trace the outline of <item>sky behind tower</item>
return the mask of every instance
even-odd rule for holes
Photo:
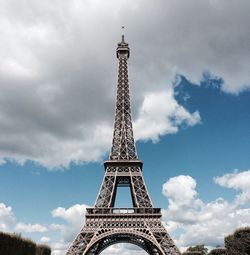
[[[32,1],[0,0],[0,161],[0,231],[17,232],[38,242],[47,243],[53,247],[53,255],[61,255],[84,223],[85,208],[94,204],[103,176],[102,161],[107,158],[111,146],[117,77],[117,61],[114,50],[121,39],[121,26],[125,26],[125,39],[130,45],[129,75],[134,131],[139,157],[144,163],[143,172],[148,189],[155,206],[163,208],[163,218],[168,231],[180,248],[203,243],[210,247],[223,244],[223,237],[238,227],[250,224],[250,90],[250,43],[250,2],[246,0],[185,0],[128,1],[78,0]],[[104,252],[131,254],[140,252],[133,246],[116,245]],[[130,202],[126,190],[120,190],[118,206],[128,206]]]

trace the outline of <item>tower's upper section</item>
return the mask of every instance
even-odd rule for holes
[[[124,39],[124,35],[122,35],[122,40],[119,44],[118,42],[118,46],[116,52],[117,57],[119,60],[119,57],[125,55],[127,58],[128,60],[130,53],[130,49],[129,51],[128,43],[126,43]]]
[[[119,61],[118,72],[117,96],[116,101],[116,108],[114,128],[113,138],[111,151],[110,156],[110,160],[133,160],[137,159],[136,149],[133,134],[132,122],[131,117],[131,111],[129,90],[128,75],[128,68],[127,59],[128,61],[130,51],[128,45],[129,44],[125,42],[123,34],[122,40],[118,45],[116,52],[117,57]]]

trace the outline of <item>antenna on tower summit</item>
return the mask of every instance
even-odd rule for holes
[[[122,42],[124,42],[124,31],[122,34]],[[121,26],[122,31],[126,30],[125,29],[125,26]]]

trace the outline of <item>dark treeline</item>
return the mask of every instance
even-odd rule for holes
[[[184,255],[250,255],[250,227],[244,227],[246,228],[241,228],[237,230],[232,234],[225,237],[224,239],[224,243],[225,247],[223,249],[222,247],[211,250],[208,254],[208,249],[203,245],[198,245],[191,247],[188,248],[186,252],[182,253]]]
[[[225,237],[225,247],[227,251],[226,255],[239,255],[237,254],[245,255],[249,255],[250,253],[250,227],[247,227],[236,230],[232,235]]]
[[[208,249],[203,245],[198,245],[188,248],[186,252],[182,253],[184,255],[250,255],[250,227],[246,227],[237,230],[232,234],[225,237],[224,240],[225,248],[218,248],[211,250],[208,254]],[[0,254],[3,255],[51,255],[51,248],[46,245],[38,245],[32,241],[28,239],[23,238],[19,235],[0,232]]]
[[[51,254],[51,250],[49,246],[45,245],[38,245],[32,241],[28,239],[22,238],[20,235],[7,233],[0,232],[0,254],[3,255],[49,255]]]

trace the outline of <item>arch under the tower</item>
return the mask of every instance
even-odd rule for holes
[[[118,243],[128,243],[133,244],[141,248],[150,255],[161,255],[165,254],[161,252],[161,249],[155,241],[152,234],[148,231],[142,231],[141,233],[139,229],[136,233],[131,233],[120,231],[116,233],[111,233],[108,231],[103,233],[100,229],[99,233],[99,237],[97,237],[90,247],[86,251],[83,255],[98,255],[108,247]]]

